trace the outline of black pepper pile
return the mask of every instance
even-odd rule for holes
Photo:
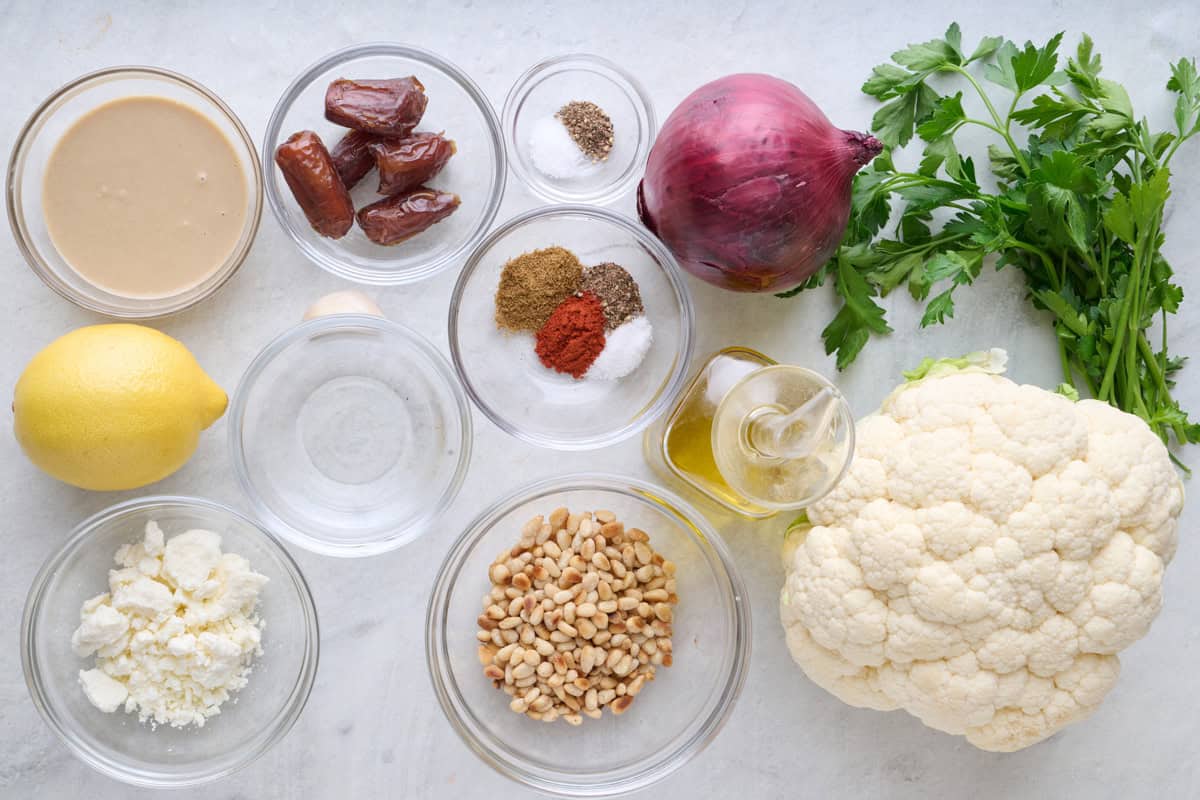
[[[593,162],[600,162],[607,159],[614,143],[614,130],[612,121],[600,107],[590,101],[570,101],[556,112],[555,117],[563,123],[572,139],[584,154]]]
[[[606,262],[587,268],[583,272],[578,293],[589,292],[600,298],[605,318],[605,329],[611,331],[630,319],[645,313],[638,285],[628,271],[614,263]]]

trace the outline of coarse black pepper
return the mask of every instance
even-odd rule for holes
[[[645,313],[638,285],[629,272],[619,265],[610,262],[606,262],[587,268],[583,273],[579,291],[593,293],[599,298],[604,312],[607,330],[612,330],[632,318]]]
[[[593,162],[600,162],[606,160],[613,146],[614,140],[614,128],[610,117],[596,104],[586,101],[571,101],[564,105],[555,115],[565,126],[572,139],[584,154]]]

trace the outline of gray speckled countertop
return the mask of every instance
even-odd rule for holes
[[[385,39],[412,42],[448,56],[474,77],[497,106],[515,77],[537,58],[574,51],[601,52],[632,70],[648,87],[661,119],[692,87],[730,71],[767,71],[799,83],[839,126],[864,127],[872,106],[856,89],[873,66],[902,44],[938,35],[949,21],[944,3],[832,4],[806,2],[536,3],[283,2],[190,4],[152,0],[53,4],[16,0],[0,5],[5,76],[0,89],[0,151],[8,152],[26,115],[55,87],[84,71],[119,63],[155,63],[190,75],[222,95],[259,139],[273,103],[292,76],[322,53],[359,41]],[[1200,624],[1200,546],[1195,539],[1196,507],[1185,510],[1179,552],[1166,577],[1166,606],[1150,634],[1124,654],[1121,681],[1094,718],[1037,747],[1014,755],[989,755],[900,713],[884,714],[847,707],[806,680],[789,659],[777,620],[780,522],[723,528],[749,588],[755,620],[752,662],[745,690],[726,727],[708,750],[645,797],[889,797],[893,798],[1200,797]],[[591,454],[550,454],[512,441],[476,413],[476,453],[461,497],[437,531],[405,550],[375,559],[346,561],[295,553],[314,590],[323,626],[321,669],[309,705],[294,731],[270,753],[237,775],[207,787],[173,794],[178,798],[480,798],[532,796],[489,771],[455,737],[431,694],[423,656],[422,630],[427,593],[445,548],[480,505],[532,478],[588,467],[649,476],[635,440]],[[80,519],[122,498],[73,490],[35,471],[8,434],[0,435],[0,507],[4,516],[0,604],[0,798],[117,798],[147,796],[100,776],[73,759],[42,722],[26,694],[16,635],[27,588],[39,565]],[[955,9],[967,39],[990,33],[1039,38],[1064,28],[1071,43],[1085,29],[1143,111],[1166,120],[1168,59],[1199,53],[1200,18],[1185,0],[1008,1]],[[1010,350],[1012,377],[1049,386],[1058,382],[1052,339],[1021,296],[1016,275],[989,272],[962,298],[954,323],[917,334],[918,312],[902,292],[886,302],[897,335],[872,345],[839,380],[859,414],[874,408],[902,369],[924,357],[1000,345]],[[240,272],[216,297],[160,326],[189,345],[212,375],[230,391],[258,348],[297,319],[312,298],[345,285],[304,260],[267,212],[255,248]],[[735,342],[831,373],[817,336],[831,314],[831,299],[820,291],[791,302],[729,294],[690,280],[699,312],[698,355]],[[75,308],[40,284],[6,234],[0,246],[0,391],[9,392],[28,358],[56,336],[99,319]],[[1188,223],[1200,214],[1200,145],[1178,157],[1167,249],[1192,299],[1172,329],[1176,352],[1200,354],[1200,226]],[[192,462],[152,490],[202,495],[245,508],[229,466],[224,420],[205,436]],[[445,346],[445,316],[454,270],[418,285],[377,293],[384,310]],[[1200,407],[1200,366],[1190,366],[1177,393],[1185,406]],[[501,219],[536,204],[511,179]],[[615,207],[633,213],[630,195]]]

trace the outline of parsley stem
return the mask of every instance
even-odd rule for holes
[[[1074,385],[1070,363],[1068,356],[1064,339],[1056,336],[1063,374],[1065,383],[1072,386]]]
[[[1013,240],[1012,245],[1017,248],[1024,250],[1039,257],[1045,269],[1053,289],[1057,292],[1061,290],[1062,286],[1059,280],[1056,268],[1053,262],[1045,251],[1034,245],[1018,240]]]
[[[1005,130],[987,121],[974,118],[965,118],[962,124],[972,124],[983,127],[994,132],[1002,137],[1007,137]]]
[[[986,107],[994,123],[994,130],[1003,138],[1021,168],[1024,175],[1028,176],[1030,172],[1028,162],[1017,146],[1003,120],[999,115],[989,96],[975,77],[967,70],[960,66],[954,66],[955,71],[960,72],[974,88]],[[1014,100],[1014,107],[1018,96]]]
[[[1158,356],[1153,351],[1147,339],[1143,336],[1137,336],[1137,346],[1148,371],[1159,392],[1159,405],[1170,401],[1170,392],[1165,382],[1165,378],[1158,361]]]
[[[1139,230],[1134,249],[1134,257],[1129,272],[1125,295],[1122,300],[1120,313],[1115,330],[1115,336],[1098,398],[1110,402],[1113,396],[1113,387],[1117,363],[1125,358],[1125,338],[1130,322],[1133,305],[1140,292],[1140,278],[1145,258],[1146,236]],[[1129,409],[1128,405],[1124,403],[1117,403],[1118,408]],[[1140,394],[1134,392],[1140,399]]]

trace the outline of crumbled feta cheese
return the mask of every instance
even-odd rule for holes
[[[194,529],[167,540],[158,524],[149,522],[142,541],[120,547],[114,557],[119,568],[109,571],[109,592],[89,599],[81,607],[81,622],[71,638],[72,647],[79,656],[96,655],[96,668],[80,672],[80,683],[90,703],[108,713],[123,705],[126,712],[137,712],[141,721],[180,727],[192,724],[202,726],[208,717],[217,714],[231,693],[245,686],[253,659],[261,653],[261,621],[255,611],[260,591],[268,578],[253,571],[245,557],[221,553],[219,534]]]
[[[101,711],[108,713],[115,711],[120,705],[126,701],[128,693],[124,685],[100,670],[95,668],[88,670],[80,670],[79,675],[79,680],[85,694],[90,702]]]
[[[166,543],[163,559],[163,571],[167,578],[184,591],[194,591],[206,581],[221,560],[220,537],[212,532],[201,530],[191,530],[176,536]]]

